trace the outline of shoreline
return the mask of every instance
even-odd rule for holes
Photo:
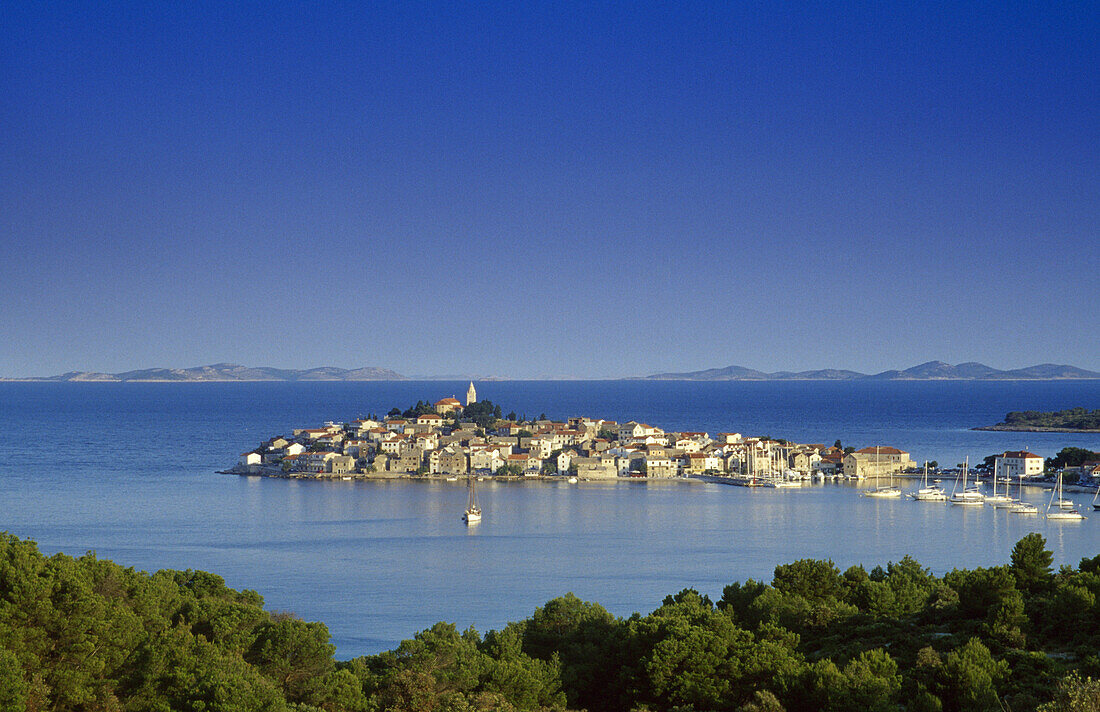
[[[469,475],[426,475],[383,473],[361,473],[309,475],[267,472],[243,472],[230,470],[216,470],[215,474],[303,481],[399,481],[422,482],[464,482]],[[591,478],[577,477],[578,483],[660,483],[705,484],[705,481],[692,478],[691,477],[633,477]],[[555,475],[500,475],[472,475],[480,481],[509,482],[560,482],[569,484],[569,476]]]
[[[1021,432],[1041,432],[1064,433],[1100,433],[1100,429],[1068,428],[1033,426],[993,425],[995,426],[983,426],[969,428],[973,431]]]
[[[446,475],[419,475],[380,473],[314,476],[293,475],[284,473],[241,472],[220,469],[216,474],[288,480],[325,482],[348,481],[461,482],[466,480],[468,476]],[[735,478],[702,475],[686,477],[652,477],[578,478],[578,483],[659,483],[695,485],[708,484],[733,485]],[[557,482],[569,484],[568,477],[559,475],[516,476],[477,475],[478,481],[518,483],[522,482],[543,483],[553,483]],[[827,481],[828,484],[844,483],[849,484],[857,491],[863,486],[880,483],[888,477],[857,480],[840,479]],[[1076,484],[1063,484],[1063,491],[1075,493],[1095,493],[1100,485],[1092,486]],[[1025,487],[1049,490],[1055,488],[1055,483],[1038,480],[1024,481]],[[894,479],[916,481],[923,479],[923,474],[900,473],[893,475]],[[802,487],[827,484],[818,480],[804,480]],[[944,486],[955,477],[937,477]],[[983,488],[991,482],[987,479],[980,479]],[[1010,486],[1014,488],[1019,486],[1014,483]]]

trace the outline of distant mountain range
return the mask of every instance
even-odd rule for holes
[[[633,378],[629,380],[754,381],[797,380],[1013,380],[1100,379],[1100,373],[1067,365],[1043,364],[1013,370],[1000,370],[975,362],[953,365],[940,361],[932,361],[903,370],[890,370],[875,374],[866,374],[851,370],[831,369],[767,372],[739,366],[684,372],[671,372]],[[324,367],[305,369],[282,369],[266,367],[249,367],[229,362],[189,368],[153,368],[114,373],[75,371],[48,377],[0,378],[0,381],[71,382],[137,382],[316,381],[367,381],[456,380],[500,381],[513,379],[497,376],[406,376],[389,369],[370,367],[351,369]],[[524,380],[587,380],[581,377],[544,377]]]
[[[1,380],[71,382],[202,382],[239,381],[383,381],[408,380],[405,376],[388,369],[373,367],[350,369],[323,367],[301,370],[264,367],[250,367],[228,363],[221,363],[212,365],[181,369],[155,368],[129,371],[120,373],[108,373],[76,371],[49,377]]]
[[[1043,364],[1018,369],[1002,370],[974,362],[953,365],[940,361],[931,361],[903,370],[890,370],[874,374],[866,374],[850,370],[826,369],[793,372],[783,371],[770,373],[739,366],[733,366],[699,371],[662,373],[641,377],[645,380],[740,381],[797,380],[1048,380],[1071,379],[1100,379],[1100,373],[1067,365]]]

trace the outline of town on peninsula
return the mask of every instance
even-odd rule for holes
[[[330,422],[319,428],[294,428],[290,434],[271,437],[242,455],[228,473],[295,478],[391,479],[396,478],[453,478],[476,475],[503,479],[571,477],[586,480],[701,478],[752,486],[782,486],[810,479],[879,479],[916,471],[921,466],[906,451],[884,444],[859,448],[817,443],[802,444],[771,437],[748,437],[736,432],[667,431],[645,423],[574,417],[559,422],[542,415],[534,419],[507,413],[489,401],[478,401],[476,389],[471,381],[464,402],[450,396],[431,403],[422,401],[404,411],[394,407],[385,417],[370,416],[343,423]],[[1043,474],[1047,464],[1041,456],[1025,451],[1011,451],[987,458],[986,467],[995,465],[1001,476],[1033,478]],[[1074,464],[1100,477],[1100,463],[1086,458]]]

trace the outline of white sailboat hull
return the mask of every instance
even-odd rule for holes
[[[874,490],[870,490],[863,492],[864,496],[878,498],[897,498],[901,496],[901,489],[894,487],[887,487]]]

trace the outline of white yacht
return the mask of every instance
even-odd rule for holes
[[[967,487],[967,480],[969,468],[967,456],[964,462],[962,473],[962,489],[958,490],[958,480],[956,480],[956,488],[953,492],[949,500],[951,504],[967,506],[980,506],[984,504],[985,497],[977,487]]]
[[[1086,518],[1075,509],[1067,509],[1062,505],[1067,500],[1062,499],[1062,473],[1059,472],[1055,489],[1052,493],[1051,501],[1048,505],[1046,516],[1047,520],[1082,520]],[[1058,509],[1051,511],[1056,502],[1057,498]]]
[[[993,491],[991,495],[985,497],[985,502],[996,508],[1007,508],[1016,506],[1019,503],[1008,495],[1007,484],[1003,494],[997,494],[998,470],[998,460],[994,460],[994,469],[992,481],[993,485]]]
[[[928,474],[928,464],[926,460],[924,467],[924,473],[922,481],[922,487],[915,493],[909,495],[914,501],[925,501],[944,502],[948,499],[945,491],[937,483],[929,487],[927,478]],[[940,481],[936,479],[936,483]]]
[[[900,498],[902,493],[901,489],[893,484],[893,470],[891,467],[890,476],[890,483],[886,486],[880,486],[873,489],[863,491],[863,496],[878,498]],[[879,465],[878,446],[876,446],[876,453],[875,464]]]
[[[474,478],[468,476],[468,488],[469,492],[468,501],[468,505],[463,516],[464,521],[468,524],[474,524],[480,522],[482,518],[482,512],[477,502],[476,493],[476,487]]]
[[[1019,474],[1019,491],[1016,505],[1008,511],[1013,514],[1028,515],[1037,515],[1039,511],[1038,507],[1023,500],[1023,491],[1022,487],[1023,473]]]

